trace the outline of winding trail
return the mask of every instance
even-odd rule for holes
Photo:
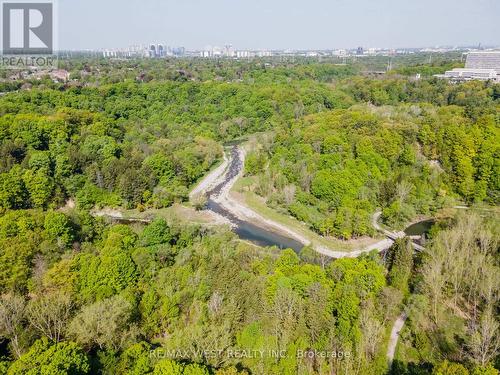
[[[231,150],[229,158],[225,155],[224,162],[216,169],[207,175],[207,176],[193,191],[190,195],[191,199],[200,194],[204,194],[209,198],[208,208],[229,220],[235,228],[240,222],[249,222],[258,226],[264,230],[271,232],[278,233],[296,241],[305,246],[311,246],[317,252],[323,255],[333,258],[356,257],[375,250],[381,252],[391,247],[395,238],[399,238],[400,234],[398,235],[384,230],[376,223],[381,213],[376,213],[373,218],[373,222],[376,229],[384,233],[388,237],[364,248],[356,249],[349,252],[339,251],[326,246],[312,243],[308,238],[294,230],[282,224],[265,217],[256,212],[249,207],[235,200],[230,194],[230,190],[238,179],[242,176],[245,157],[245,151],[242,147],[234,146]],[[388,232],[391,236],[387,235]]]
[[[230,192],[237,180],[242,176],[245,157],[245,151],[242,147],[234,146],[229,153],[224,153],[224,158],[221,164],[205,176],[189,195],[190,200],[194,201],[197,197],[204,195],[208,198],[208,210],[217,218],[219,223],[227,223],[234,229],[242,224],[257,227],[263,232],[283,243],[289,243],[292,248],[295,243],[301,247],[310,245],[317,252],[331,258],[359,257],[364,254],[375,250],[381,252],[391,247],[396,239],[404,237],[405,232],[392,232],[385,229],[378,223],[382,212],[376,212],[372,217],[372,225],[378,231],[384,234],[386,238],[366,247],[347,252],[335,250],[325,246],[311,243],[305,236],[282,224],[264,217],[250,208],[231,197]],[[393,361],[401,330],[407,318],[404,312],[396,320],[393,325],[387,350],[387,358],[390,367]],[[125,218],[119,210],[105,209],[93,212],[93,216],[104,216],[118,220],[137,221],[147,223],[150,219],[132,218]],[[420,250],[424,248],[412,242],[416,250]]]
[[[348,252],[338,251],[322,245],[313,244],[303,235],[284,225],[264,217],[250,208],[232,198],[230,192],[237,180],[242,176],[245,157],[245,150],[235,145],[231,150],[229,158],[225,153],[223,163],[209,174],[205,178],[190,194],[190,200],[201,194],[205,194],[209,199],[208,209],[230,221],[233,227],[237,227],[239,223],[244,222],[258,223],[261,228],[268,231],[277,231],[299,242],[304,246],[311,245],[316,252],[332,258],[357,257],[374,250],[380,252],[386,250],[392,246],[395,240],[406,236],[404,232],[393,232],[382,227],[379,223],[381,212],[376,212],[372,217],[372,224],[375,229],[384,234],[386,238],[367,247]],[[386,355],[390,367],[393,362],[397,345],[399,341],[401,331],[407,318],[404,311],[394,322],[391,332]],[[414,248],[418,251],[425,250],[422,246],[412,242]]]
[[[387,357],[389,364],[389,368],[391,367],[394,357],[398,341],[399,341],[400,333],[407,319],[407,315],[403,312],[396,320],[391,331],[391,333],[387,351]]]

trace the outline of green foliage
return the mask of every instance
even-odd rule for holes
[[[120,149],[115,139],[109,136],[90,135],[90,136],[86,138],[81,147],[82,154],[88,158],[95,160],[101,163],[116,157],[120,156]]]
[[[331,205],[338,208],[345,200],[350,200],[356,197],[356,188],[359,187],[359,184],[348,171],[332,172],[325,170],[321,170],[316,175],[312,182],[311,191],[316,197],[326,201]]]
[[[398,240],[390,250],[389,258],[391,258],[388,277],[388,280],[391,286],[400,290],[405,294],[409,294],[409,285],[408,285],[413,269],[413,256],[414,250],[409,240]]]
[[[403,203],[399,201],[395,201],[392,203],[382,211],[382,219],[391,227],[400,229],[414,217],[416,213],[413,207],[407,204]]]
[[[121,296],[115,296],[90,305],[86,305],[75,317],[69,325],[69,330],[72,337],[79,343],[88,348],[99,347],[97,348],[117,349],[122,347],[129,339],[133,339],[133,333],[130,329],[131,320],[131,316],[133,309],[131,303]]]
[[[144,342],[140,342],[129,347],[120,355],[120,359],[115,370],[116,374],[120,374],[141,375],[151,373],[153,369],[151,355],[152,350],[150,345]]]
[[[160,153],[157,153],[147,157],[143,162],[143,164],[149,167],[155,174],[156,179],[160,182],[160,180],[164,182],[169,181],[174,177],[175,173],[175,167],[173,162],[167,156]]]
[[[14,166],[9,172],[0,174],[0,208],[9,209],[17,209],[26,207],[27,193],[28,195],[22,176],[22,169],[18,166]]]
[[[135,244],[137,237],[135,233],[128,227],[124,225],[118,225],[111,227],[103,244],[102,250],[99,255],[95,255],[87,253],[78,255],[73,259],[72,266],[77,276],[76,281],[76,289],[83,300],[90,301],[96,300],[112,296],[127,288],[130,285],[134,285],[137,279],[137,267],[132,258],[131,251]]]
[[[347,284],[353,286],[356,293],[360,298],[367,298],[375,296],[380,292],[385,285],[386,281],[385,280],[383,268],[377,261],[368,257],[358,258],[359,259],[344,258],[331,263],[329,270],[329,273],[334,280],[339,283],[338,285]]]
[[[47,375],[86,374],[90,373],[90,364],[87,356],[77,344],[71,342],[51,343],[45,338],[35,342],[28,352],[23,355],[11,365],[7,373],[10,375]]]
[[[160,218],[156,219],[144,229],[141,237],[141,241],[144,246],[151,246],[169,243],[172,241],[173,237],[170,229],[168,225],[164,219]]]
[[[498,343],[500,342],[498,317],[491,308],[499,301],[496,293],[498,283],[491,281],[498,276],[498,267],[493,258],[484,254],[498,254],[497,245],[492,245],[491,241],[496,243],[498,236],[498,218],[492,213],[483,212],[484,217],[479,217],[477,213],[469,212],[458,215],[446,226],[435,232],[431,241],[426,244],[427,250],[415,258],[416,276],[412,281],[413,287],[421,295],[411,295],[407,303],[408,325],[408,332],[403,336],[408,348],[406,352],[426,358],[428,362],[436,364],[435,369],[441,373],[465,373],[462,366],[452,363],[457,358],[468,358],[463,364],[473,373],[475,368],[487,368],[498,355]],[[478,292],[470,294],[474,289]],[[443,360],[450,361],[442,364]]]
[[[23,178],[24,183],[29,194],[30,200],[33,207],[37,208],[44,207],[48,204],[52,194],[53,188],[53,182],[51,178],[46,174],[44,170],[41,169],[37,171],[28,170],[24,173]]]
[[[74,238],[74,234],[72,224],[67,216],[62,213],[51,211],[49,211],[45,216],[44,228],[46,233],[49,240],[59,243],[64,246],[68,246],[72,242]]]
[[[168,359],[164,359],[159,361],[154,368],[153,374],[156,375],[209,375],[210,373],[207,367],[197,364],[189,364],[185,365],[181,363]]]
[[[444,361],[438,366],[433,369],[432,374],[433,375],[468,375],[469,371],[462,365],[458,363],[451,363],[447,361]]]
[[[35,256],[40,253],[40,248],[44,218],[40,211],[8,211],[6,214],[0,217],[0,291],[4,292],[9,291],[25,291],[27,287],[32,268],[32,262]]]
[[[254,175],[263,172],[266,163],[266,159],[264,154],[262,152],[256,153],[257,152],[252,152],[245,156],[245,174]]]
[[[413,255],[412,248],[401,242],[386,255],[387,271],[378,255],[327,261],[323,256],[299,256],[291,250],[264,249],[236,240],[236,236],[225,228],[180,224],[183,220],[155,218],[150,224],[112,225],[91,215],[94,208],[120,207],[154,210],[187,200],[190,188],[222,158],[222,145],[255,133],[256,147],[246,156],[245,173],[252,189],[273,208],[298,218],[320,234],[347,240],[373,234],[372,213],[381,207],[385,224],[400,228],[417,215],[429,216],[452,202],[497,204],[499,199],[498,84],[479,82],[456,84],[425,78],[417,81],[389,74],[382,79],[362,77],[357,70],[373,69],[380,60],[368,58],[347,67],[303,58],[293,62],[268,59],[246,61],[179,59],[113,61],[76,59],[59,61],[80,81],[65,86],[46,79],[30,81],[31,91],[5,79],[0,86],[11,93],[0,97],[0,302],[0,373],[55,374],[61,373],[158,374],[382,374],[386,372],[386,339],[395,318],[401,313],[403,295],[408,319],[401,334],[395,370],[405,373],[466,373],[493,375],[498,339],[498,224],[488,210],[437,226],[426,246],[429,251]],[[418,56],[394,57],[399,74],[428,74],[451,65],[448,57],[432,66],[422,66]],[[170,349],[183,351],[173,359],[158,359],[150,354]],[[236,350],[255,350],[264,356],[230,356]],[[319,351],[313,359],[297,357],[297,350]],[[348,352],[347,358],[335,359],[321,353]],[[462,365],[450,362],[466,356],[471,360]],[[43,336],[51,336],[60,343],[51,343]],[[272,351],[286,356],[269,356]]]
[[[97,256],[86,254],[79,256],[75,259],[73,267],[78,272],[77,275],[76,287],[81,299],[89,301],[102,299],[113,295],[123,290],[136,282],[137,277],[136,270],[136,266],[130,255],[119,249],[110,249],[105,255]]]
[[[246,173],[257,175],[257,183],[253,188],[272,206],[284,209],[319,233],[348,239],[370,233],[367,218],[376,207],[383,207],[383,221],[392,227],[401,228],[419,214],[430,215],[452,198],[459,197],[468,202],[498,202],[498,169],[494,161],[498,151],[498,123],[495,119],[495,104],[489,99],[479,105],[481,116],[467,116],[467,101],[457,91],[454,102],[429,104],[403,105],[398,103],[408,94],[400,94],[397,100],[375,99],[375,104],[393,104],[392,107],[379,108],[356,106],[347,110],[333,110],[305,117],[293,124],[279,127],[272,145],[268,146],[270,163],[266,171],[257,162],[261,151],[248,155]],[[384,86],[379,90],[382,96],[390,96],[406,89],[422,89],[396,81],[364,81],[360,85]],[[464,90],[474,97],[490,96],[489,88],[476,82],[448,89],[452,91]],[[310,193],[317,199],[302,201],[301,197]],[[291,185],[297,189],[292,196],[286,189]],[[431,83],[421,83],[428,90]],[[360,217],[363,224],[356,229]],[[442,81],[431,84],[441,85]]]
[[[471,374],[472,375],[498,375],[500,372],[499,370],[493,367],[493,365],[489,364],[491,365],[483,366],[476,366],[472,369]]]
[[[165,375],[169,374],[176,375],[183,375],[183,371],[184,369],[182,365],[172,360],[164,359],[166,360],[162,360],[155,366],[153,374],[156,375]]]
[[[1,289],[4,291],[26,291],[28,280],[31,274],[31,262],[36,253],[36,249],[32,244],[28,243],[21,239],[13,238],[9,238],[0,240],[0,245],[1,249],[0,254],[0,277]]]

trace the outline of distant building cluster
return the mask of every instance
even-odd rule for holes
[[[137,45],[122,49],[107,49],[99,51],[86,51],[93,56],[101,56],[105,58],[156,58],[179,57],[218,58],[241,59],[273,57],[333,57],[346,58],[348,57],[361,58],[365,56],[384,56],[407,55],[422,52],[422,49],[406,49],[368,48],[360,47],[349,49],[309,50],[293,50],[289,49],[277,50],[262,50],[238,49],[229,44],[222,47],[216,46],[208,46],[201,50],[187,50],[183,47],[171,47],[164,43],[151,43],[147,45]],[[435,50],[427,49],[428,53]]]
[[[136,45],[123,49],[106,49],[101,51],[102,57],[107,58],[155,58],[176,57],[180,57],[184,56],[186,51],[184,47],[171,47],[166,44],[162,43],[151,43],[147,45]]]
[[[230,44],[221,47],[217,46],[208,46],[199,50],[188,50],[183,47],[172,47],[165,43],[154,43],[143,45],[136,45],[125,48],[81,51],[63,51],[62,57],[69,57],[76,55],[83,55],[98,57],[122,59],[133,58],[150,58],[154,59],[184,57],[193,58],[216,59],[222,58],[229,59],[244,59],[273,57],[284,58],[303,57],[308,58],[337,57],[347,64],[347,59],[355,59],[373,56],[387,56],[387,57],[425,53],[431,54],[436,53],[457,52],[470,51],[465,70],[455,69],[440,76],[441,78],[468,79],[492,79],[495,73],[486,69],[494,70],[497,74],[500,70],[498,63],[498,52],[473,52],[478,47],[444,47],[422,48],[388,48],[366,47],[360,46],[355,48],[339,49],[314,49],[308,50],[286,49],[275,49],[271,50],[261,49],[254,50],[250,49],[239,49]]]
[[[210,46],[206,47],[201,51],[195,51],[190,55],[197,56],[204,58],[241,58],[264,57],[269,57],[274,55],[273,51],[263,50],[239,50],[235,49],[232,45],[227,45],[223,47],[214,47]]]
[[[147,55],[151,58],[160,58],[178,56],[184,56],[185,52],[185,51],[184,47],[171,47],[164,44],[151,44],[149,47]]]
[[[365,49],[361,47],[354,49],[313,50],[292,50],[288,49],[284,50],[242,50],[236,49],[231,45],[227,45],[223,47],[216,47],[209,46],[200,51],[194,51],[187,54],[191,56],[206,58],[232,58],[239,59],[243,58],[268,57],[332,57],[346,57],[353,56],[357,57],[381,55],[390,55],[416,53],[417,51],[374,48]]]
[[[455,81],[481,80],[486,81],[490,80],[493,81],[500,82],[500,51],[481,51],[479,52],[470,52],[467,56],[465,68],[457,68],[445,72],[445,74],[436,76],[440,78],[444,78]]]

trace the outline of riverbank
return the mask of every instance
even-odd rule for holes
[[[245,178],[241,178],[234,186],[230,193],[232,199],[243,205],[248,207],[262,216],[286,226],[302,236],[315,246],[334,247],[339,251],[348,252],[373,245],[383,239],[383,236],[375,237],[367,237],[367,236],[352,240],[344,241],[333,238],[324,237],[314,232],[304,223],[299,221],[293,217],[279,212],[267,206],[264,200],[252,192],[242,190],[240,183]]]
[[[383,251],[392,246],[392,240],[386,238],[382,239],[373,238],[361,240],[357,243],[346,243],[338,244],[339,240],[333,241],[321,238],[306,228],[298,228],[301,224],[297,222],[292,224],[293,218],[277,218],[278,213],[272,213],[262,205],[259,211],[237,198],[234,188],[238,180],[242,179],[246,151],[245,147],[234,146],[228,157],[228,165],[223,173],[215,172],[207,176],[207,182],[201,182],[200,187],[205,185],[206,189],[197,189],[196,194],[205,194],[208,198],[208,209],[224,217],[236,226],[246,225],[260,228],[260,235],[267,233],[271,243],[276,235],[284,237],[300,243],[304,246],[309,246],[319,253],[332,258],[355,257],[373,251]],[[277,247],[287,247],[281,243],[276,243]]]
[[[147,223],[158,217],[166,219],[170,223],[174,222],[189,223],[194,223],[208,227],[224,225],[232,225],[229,221],[223,217],[215,213],[208,210],[198,211],[191,207],[176,203],[171,206],[166,208],[141,210],[133,209],[124,210],[105,208],[92,210],[91,214],[96,217],[104,217],[112,220],[126,222],[140,222]]]
[[[188,195],[191,202],[199,196],[204,194],[208,191],[212,190],[215,186],[223,181],[224,174],[229,166],[229,160],[227,156],[226,152],[224,152],[223,159],[221,163],[212,170],[204,177],[198,183]]]
[[[404,232],[392,232],[378,223],[380,212],[374,213],[372,221],[372,225],[379,235],[375,237],[365,237],[347,241],[331,238],[323,237],[309,229],[307,225],[290,216],[276,211],[266,205],[265,201],[249,189],[245,191],[244,186],[249,182],[243,176],[244,164],[249,142],[243,146],[237,145],[232,147],[230,151],[224,153],[223,160],[204,177],[198,183],[189,195],[191,203],[203,196],[208,199],[206,209],[199,211],[189,206],[176,204],[171,207],[162,209],[149,209],[144,211],[132,210],[112,210],[108,209],[96,210],[91,214],[95,216],[105,216],[118,221],[129,222],[149,222],[154,217],[159,216],[167,219],[200,224],[206,226],[229,225],[242,240],[252,241],[260,246],[276,246],[280,248],[292,248],[298,252],[304,247],[308,246],[320,254],[332,258],[355,257],[374,251],[381,252],[391,247],[395,239],[406,236]],[[414,244],[418,251],[424,248]]]

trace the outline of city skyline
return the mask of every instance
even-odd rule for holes
[[[500,32],[500,3],[490,0],[479,0],[472,5],[464,0],[445,0],[438,2],[427,0],[416,2],[388,0],[373,1],[361,0],[350,2],[343,0],[312,0],[308,2],[276,0],[269,2],[259,0],[252,2],[241,1],[236,5],[228,0],[216,0],[209,2],[194,0],[178,3],[171,0],[163,1],[158,0],[121,2],[114,0],[99,3],[95,0],[82,1],[59,0],[59,11],[60,49],[73,50],[123,48],[129,45],[165,42],[173,46],[183,46],[192,50],[203,50],[206,46],[231,44],[242,49],[268,49],[321,50],[337,48],[353,48],[357,46],[389,48],[414,48],[434,46],[498,45]]]
[[[435,52],[463,51],[490,50],[496,50],[500,49],[500,44],[496,45],[487,45],[480,43],[473,45],[460,44],[454,45],[435,45],[396,47],[396,48],[381,46],[376,47],[365,45],[352,46],[343,48],[330,47],[332,48],[242,48],[228,43],[220,45],[208,44],[201,48],[190,48],[183,45],[174,44],[166,42],[159,42],[156,40],[148,43],[132,44],[125,46],[116,46],[93,48],[72,49],[68,48],[60,48],[59,51],[90,52],[117,51],[138,51],[142,50],[146,51],[152,46],[156,47],[161,46],[171,51],[181,49],[187,52],[195,52],[218,51],[222,53],[229,47],[234,51],[249,52],[274,52],[289,53],[312,52],[320,52],[337,54],[340,53],[354,54],[361,49],[367,55],[383,52],[402,53]]]

